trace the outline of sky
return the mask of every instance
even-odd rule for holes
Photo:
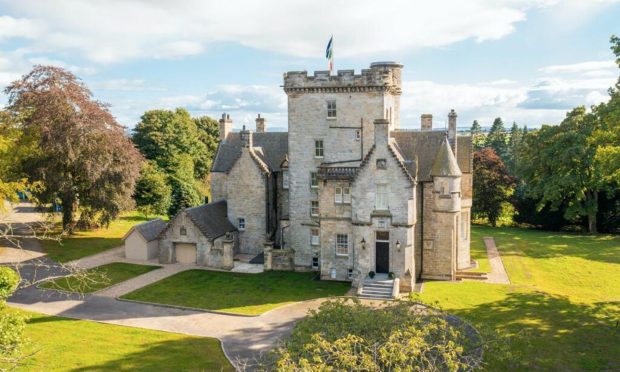
[[[110,109],[120,123],[132,129],[146,110],[185,107],[193,116],[208,115],[218,119],[224,111],[230,115],[237,130],[243,125],[254,128],[254,119],[258,113],[267,119],[269,130],[287,130],[286,96],[281,88],[283,72],[326,70],[325,48],[330,36],[334,37],[335,69],[355,69],[357,73],[375,61],[397,61],[403,64],[403,92],[401,100],[401,128],[419,128],[421,113],[433,113],[435,126],[445,125],[450,108],[457,110],[459,127],[467,127],[476,119],[484,126],[490,126],[494,118],[500,116],[508,126],[513,122],[530,127],[560,123],[567,110],[580,105],[590,106],[608,100],[607,89],[614,84],[620,73],[610,49],[609,38],[612,34],[620,35],[620,0],[516,0],[392,1],[388,2],[327,0],[300,1],[118,0],[0,0],[0,87],[4,87],[38,64],[62,66],[79,76],[92,91],[95,98],[111,105]],[[7,97],[0,92],[0,105],[6,104]]]

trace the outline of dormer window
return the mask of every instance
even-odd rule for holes
[[[336,101],[334,100],[328,100],[327,103],[327,118],[336,118],[336,112],[337,114],[336,107]]]

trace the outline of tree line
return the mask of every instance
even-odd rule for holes
[[[582,226],[590,232],[603,232],[616,231],[620,226],[620,192],[618,186],[620,182],[620,76],[614,87],[609,88],[609,101],[590,107],[580,106],[570,110],[559,125],[543,125],[540,129],[528,131],[526,127],[519,128],[515,122],[507,132],[501,118],[496,118],[488,134],[483,134],[477,121],[472,122],[471,133],[475,151],[474,158],[474,197],[473,208],[474,216],[486,218],[492,225],[496,224],[502,214],[511,214],[514,222],[556,230],[571,226]],[[620,37],[611,36],[611,47],[620,68]]]
[[[179,209],[202,204],[208,194],[208,176],[218,140],[218,122],[206,116],[194,118],[184,109],[147,111],[129,136],[109,111],[109,106],[95,99],[85,84],[73,74],[59,67],[47,66],[35,66],[33,70],[4,89],[9,104],[0,113],[0,200],[15,199],[17,191],[28,191],[30,197],[40,205],[57,204],[62,207],[62,224],[65,231],[106,226],[122,212],[136,207],[148,217],[157,214],[175,215]]]

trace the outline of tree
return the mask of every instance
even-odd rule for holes
[[[181,154],[176,156],[171,162],[175,167],[176,171],[172,175],[168,176],[168,182],[172,189],[171,202],[168,211],[168,215],[172,217],[180,210],[186,208],[195,206],[201,204],[203,200],[199,191],[198,182],[191,177],[194,171],[192,157],[188,154]]]
[[[602,174],[605,180],[616,184],[620,183],[620,80],[620,76],[614,87],[609,89],[610,98],[608,102],[597,105],[592,108],[592,113],[598,123],[598,127],[592,140],[597,147],[595,158],[597,165],[601,168]],[[620,68],[620,37],[613,35],[610,40],[612,45],[611,48],[616,57],[616,62]]]
[[[201,140],[209,135],[198,129],[197,121],[193,120],[187,110],[179,108],[174,111],[168,110],[153,110],[145,112],[140,121],[134,129],[132,139],[145,158],[154,162],[169,175],[175,172],[175,165],[173,160],[182,154],[191,155],[193,173],[191,179],[201,179],[208,174],[211,161],[213,155],[209,153],[209,147]],[[203,124],[203,120],[198,120],[199,124]],[[184,180],[190,183],[190,178]]]
[[[489,347],[474,328],[449,316],[441,311],[417,304],[410,300],[392,303],[380,308],[361,304],[357,301],[334,300],[322,303],[318,310],[311,310],[309,316],[298,322],[290,336],[270,354],[264,356],[259,363],[258,370],[315,371],[447,371],[472,370],[480,366],[483,351]]]
[[[33,70],[8,86],[4,91],[8,96],[8,111],[19,123],[25,138],[32,138],[36,140],[38,150],[23,159],[22,167],[31,182],[41,182],[44,188],[37,194],[41,202],[51,202],[58,197],[63,202],[63,227],[70,231],[75,227],[77,212],[86,224],[93,222],[107,224],[123,210],[133,205],[131,197],[139,172],[141,156],[126,136],[123,129],[109,112],[107,106],[93,99],[91,92],[77,77],[62,68],[50,66],[35,66]]]
[[[26,317],[16,311],[9,309],[6,304],[7,299],[17,288],[20,279],[18,274],[12,269],[8,267],[0,267],[0,365],[9,369],[16,366],[21,358],[21,350],[24,342],[23,335],[26,323]]]
[[[474,168],[473,187],[475,191],[472,206],[473,211],[476,215],[488,218],[492,226],[496,226],[497,221],[501,214],[502,208],[502,204],[509,201],[514,189],[514,180],[508,173],[505,164],[492,148],[488,147],[474,153],[473,164]]]
[[[139,211],[144,214],[147,219],[149,215],[158,214],[163,214],[167,213],[171,203],[171,189],[167,182],[167,177],[154,163],[146,161],[143,165],[140,173],[140,177],[137,181],[134,196],[135,201]]]
[[[478,121],[474,120],[472,124],[471,131],[472,140],[474,151],[478,151],[484,147],[485,137],[483,133],[482,134],[482,129]]]
[[[523,133],[522,131],[514,121],[508,136],[508,143],[506,157],[505,161],[510,174],[515,174],[516,163],[519,151],[519,147],[522,145]]]
[[[506,159],[507,152],[506,133],[502,119],[499,117],[494,120],[494,121],[492,126],[486,138],[485,143],[485,147],[489,147],[493,149],[497,155],[499,155],[502,159]]]
[[[193,119],[198,130],[198,135],[201,142],[206,146],[207,152],[207,157],[202,161],[206,160],[207,161],[204,165],[200,164],[199,166],[204,167],[209,171],[219,142],[219,123],[215,120],[207,116],[201,116]]]
[[[596,129],[597,121],[593,115],[586,113],[585,107],[581,106],[567,113],[566,117],[558,126],[544,126],[538,131],[528,133],[521,153],[517,171],[526,184],[528,196],[538,199],[539,210],[549,203],[553,211],[565,205],[564,216],[569,220],[575,220],[581,216],[588,216],[588,229],[591,233],[597,231],[596,217],[598,208],[598,193],[605,188],[600,169],[595,162],[596,146],[592,145],[591,138]]]

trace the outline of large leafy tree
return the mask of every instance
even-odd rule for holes
[[[154,163],[146,161],[143,165],[141,170],[140,177],[137,182],[135,190],[134,198],[139,211],[148,219],[149,215],[158,214],[166,214],[171,203],[171,189],[167,182],[167,176]]]
[[[592,140],[597,146],[595,161],[601,168],[603,177],[608,181],[616,183],[620,183],[620,76],[614,87],[609,89],[610,98],[608,102],[594,106],[592,112],[599,125]],[[620,68],[620,37],[614,35],[611,38],[611,48],[616,56],[616,62]]]
[[[212,156],[206,144],[202,141],[203,131],[199,130],[196,122],[191,117],[187,110],[179,108],[174,111],[168,110],[153,110],[145,112],[140,121],[134,129],[132,139],[144,157],[154,162],[169,175],[175,172],[174,160],[181,154],[191,155],[193,172],[192,178],[201,179],[208,174]]]
[[[502,207],[503,203],[508,202],[514,190],[514,179],[508,173],[505,165],[503,161],[495,152],[492,148],[488,147],[474,153],[473,164],[474,168],[473,187],[475,191],[472,208],[474,213],[478,216],[487,218],[492,226],[496,226],[497,221],[501,215]]]
[[[510,130],[508,137],[508,141],[506,157],[505,161],[510,174],[515,174],[516,164],[518,156],[520,146],[522,145],[524,132],[518,126],[516,122],[514,122]]]
[[[485,140],[485,147],[489,147],[493,149],[497,155],[499,155],[502,159],[506,159],[507,153],[507,148],[506,131],[502,119],[499,117],[494,120],[494,121],[492,126]]]
[[[92,222],[107,224],[123,210],[131,206],[134,186],[139,174],[141,156],[124,133],[124,129],[109,112],[107,105],[95,100],[84,83],[71,73],[59,67],[47,66],[35,66],[33,70],[8,86],[4,91],[8,96],[8,110],[18,121],[27,138],[35,138],[38,150],[23,158],[23,171],[31,182],[41,182],[45,188],[38,193],[39,201],[50,202],[58,198],[63,202],[63,227],[71,231],[75,226],[77,215],[88,224]]]
[[[595,163],[596,147],[592,145],[590,139],[595,131],[597,124],[594,116],[587,114],[584,107],[578,107],[567,113],[566,117],[558,126],[544,126],[538,131],[528,133],[525,142],[518,166],[518,172],[526,184],[528,194],[538,200],[539,208],[549,204],[554,211],[565,205],[564,215],[569,220],[575,220],[585,215],[588,219],[588,231],[597,232],[597,225],[596,218],[598,206],[598,193],[605,188],[605,184],[602,180],[600,167]]]

